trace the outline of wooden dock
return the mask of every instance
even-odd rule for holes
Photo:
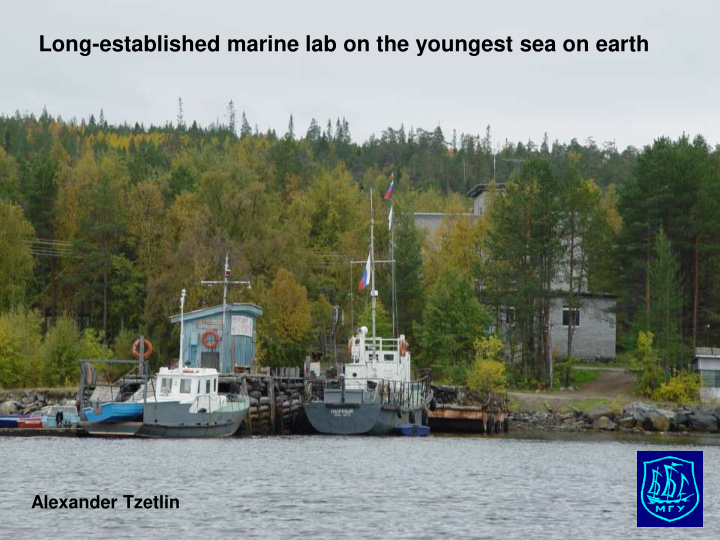
[[[481,395],[476,394],[464,387],[440,386],[432,386],[437,403],[435,409],[428,411],[428,423],[433,432],[494,434],[507,432],[509,428],[508,408],[506,396],[493,394]]]
[[[87,434],[80,428],[0,428],[0,436],[25,437],[72,437],[87,436]]]

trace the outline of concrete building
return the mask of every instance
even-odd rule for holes
[[[702,347],[696,348],[693,364],[693,370],[701,375],[702,382],[701,395],[701,401],[706,402],[712,402],[720,400],[720,348]]]
[[[580,287],[581,306],[573,311],[574,321],[572,354],[582,360],[613,360],[616,356],[616,320],[615,315],[616,299],[613,295],[589,292],[585,282]],[[558,292],[558,298],[552,302],[550,335],[552,356],[567,356],[567,338],[570,312],[566,303],[560,296],[569,289],[562,271],[553,282],[553,288]],[[428,234],[434,234],[447,216],[472,216],[478,219],[487,213],[491,185],[481,184],[471,189],[468,194],[473,200],[472,212],[465,214],[415,213],[415,221],[417,226],[428,231]],[[507,311],[501,332],[508,337],[512,332],[513,317],[510,307]],[[505,184],[495,184],[496,193],[501,194],[505,188]]]
[[[204,367],[215,368],[221,373],[233,373],[241,371],[255,371],[256,318],[263,314],[263,310],[254,304],[242,303],[229,303],[226,308],[224,326],[222,314],[223,309],[221,305],[192,311],[184,314],[184,339],[182,345],[184,363],[188,363],[193,367]],[[180,324],[180,314],[171,317],[171,323]]]

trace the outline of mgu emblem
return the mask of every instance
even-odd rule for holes
[[[641,498],[643,506],[650,514],[664,521],[672,522],[679,520],[691,513],[699,504],[699,492],[695,477],[695,468],[693,462],[670,456],[666,456],[659,459],[643,462],[644,470]]]

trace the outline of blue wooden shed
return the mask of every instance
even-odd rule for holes
[[[222,305],[192,311],[184,314],[184,322],[183,359],[193,367],[204,367],[215,368],[221,373],[234,373],[237,367],[242,367],[248,370],[254,365],[256,335],[256,319],[263,314],[262,309],[254,304],[244,303],[228,303],[226,306],[224,332],[223,337]],[[172,323],[180,324],[180,314],[171,317]],[[213,346],[216,334],[218,338],[217,344]]]

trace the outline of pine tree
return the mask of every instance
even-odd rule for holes
[[[180,98],[179,96],[178,101],[177,122],[178,128],[183,129],[185,128],[184,112],[183,107],[183,101],[181,97]]]
[[[242,114],[240,137],[243,138],[247,137],[252,136],[252,129],[246,117],[245,110]]]
[[[232,134],[236,134],[236,113],[234,104],[232,98],[227,106],[228,124],[228,128]]]

